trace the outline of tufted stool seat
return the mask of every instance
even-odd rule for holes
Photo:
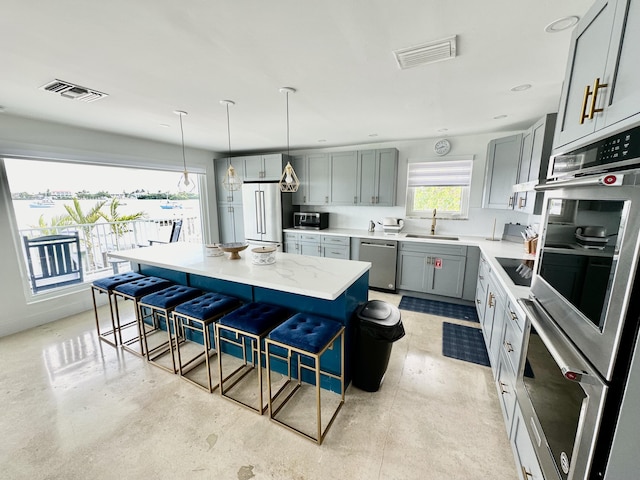
[[[210,364],[210,357],[216,352],[212,348],[212,344],[215,340],[215,328],[211,330],[212,324],[223,315],[239,307],[241,302],[237,298],[217,293],[206,293],[176,306],[172,313],[174,332],[184,332],[185,343],[177,342],[178,371],[181,377],[199,387],[212,392],[217,386],[213,386]],[[198,353],[190,359],[183,362],[184,350],[183,346],[187,343],[197,344],[201,335],[202,337],[203,352],[198,348]],[[194,375],[188,376],[191,372],[197,373],[196,369],[204,363],[206,370],[207,384],[199,382]]]
[[[287,319],[290,314],[286,308],[269,304],[252,302],[220,318],[216,326],[216,341],[220,353],[226,345],[229,349],[235,349],[242,357],[242,363],[225,377],[223,367],[223,355],[219,353],[218,358],[218,364],[220,376],[220,392],[222,396],[262,415],[266,409],[266,405],[264,401],[262,373],[264,350],[263,346],[265,336],[275,327]],[[248,382],[241,382],[248,374],[257,375],[257,390],[242,390],[243,384]]]
[[[136,323],[135,319],[124,325],[120,325],[120,321],[119,317],[114,310],[113,300],[113,291],[115,287],[125,283],[143,278],[143,275],[135,272],[129,272],[121,274],[95,280],[91,286],[93,305],[98,339],[115,347],[122,342],[121,329],[128,327]],[[106,294],[108,298],[109,309],[110,313],[111,330],[105,331],[101,331],[100,322],[96,301],[96,292]]]
[[[121,297],[126,300],[130,300],[134,301],[136,336],[121,342],[121,346],[128,351],[140,356],[145,356],[144,344],[142,338],[142,333],[145,329],[142,318],[139,301],[143,296],[168,287],[173,284],[168,280],[153,276],[144,276],[140,278],[118,285],[113,288],[114,301]],[[119,319],[119,312],[116,300],[115,305],[116,319]],[[133,346],[137,344],[137,348]]]
[[[298,313],[271,331],[265,341],[265,347],[267,363],[268,405],[271,420],[306,438],[321,444],[344,402],[344,326],[338,322],[316,315],[305,313]],[[313,372],[312,382],[315,386],[316,408],[316,426],[315,433],[308,433],[279,417],[279,413],[299,407],[299,405],[287,406],[288,402],[303,390],[303,371]],[[340,380],[340,399],[334,399],[336,406],[330,419],[324,429],[322,423],[322,401],[321,376]],[[271,374],[272,356],[286,362],[289,380],[272,396]],[[321,365],[321,356],[339,340],[340,342],[340,372],[336,373],[323,369]],[[296,356],[297,364],[297,382],[292,382],[292,354]],[[291,390],[277,406],[275,402],[287,389]],[[287,354],[282,354],[278,351],[283,349]],[[288,388],[293,384],[293,389]]]
[[[175,307],[198,296],[202,293],[199,289],[181,285],[173,285],[163,289],[146,295],[139,300],[141,316],[141,323],[144,327],[144,320],[148,318],[153,328],[149,330],[143,327],[142,333],[145,353],[147,360],[157,366],[174,374],[178,372],[174,354],[174,347],[181,337],[180,332],[171,328],[171,320],[170,315]],[[171,368],[159,362],[168,352],[171,356]],[[150,340],[154,340],[158,337],[164,337],[164,330],[166,330],[167,340],[156,342],[153,346],[149,347]],[[146,308],[147,315],[144,314]]]

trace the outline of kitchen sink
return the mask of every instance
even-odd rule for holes
[[[418,238],[425,239],[446,240],[455,241],[459,240],[459,237],[451,236],[438,235],[420,234],[407,234],[406,233],[405,238]]]

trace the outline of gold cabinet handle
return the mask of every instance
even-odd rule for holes
[[[504,383],[499,381],[500,391],[503,396],[506,392],[507,394],[509,393],[504,387],[508,386]]]
[[[479,279],[482,280],[484,280],[484,276],[480,275],[479,274]]]
[[[526,204],[526,198],[522,196],[518,198],[518,208],[524,208],[524,207]]]
[[[527,471],[525,466],[521,466],[521,468],[523,476],[525,479],[529,477],[533,478],[533,474]]]
[[[494,305],[493,301],[495,298],[493,294],[491,293],[489,293],[488,305],[489,307],[493,307],[495,304]]]
[[[506,350],[510,353],[514,351],[513,347],[511,343],[507,341],[505,341],[504,344]]]
[[[508,202],[508,207],[513,207],[514,196],[510,196]]]
[[[600,84],[600,78],[596,78],[594,83],[592,99],[591,106],[588,118],[593,119],[595,113],[603,112],[603,108],[596,108],[597,98],[599,89],[608,87],[608,84]]]
[[[582,105],[580,116],[580,121],[578,123],[583,124],[585,119],[588,118],[588,114],[586,112],[587,105],[588,101],[588,99],[591,94],[590,86],[588,84],[585,88]]]
[[[482,303],[480,299],[476,299],[476,303],[479,305]]]
[[[516,313],[512,311],[509,311],[511,318],[513,321],[517,321],[518,319],[518,317]]]

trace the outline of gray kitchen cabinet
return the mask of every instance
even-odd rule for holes
[[[519,169],[521,154],[523,137],[522,133],[489,141],[486,163],[484,188],[483,193],[483,208],[506,209],[512,209],[514,202],[513,186],[516,182]]]
[[[287,160],[286,155],[280,154],[269,154],[265,155],[260,155],[241,157],[236,157],[244,162],[244,179],[247,181],[279,181],[283,172],[284,166]]]
[[[481,255],[479,263],[477,282],[475,299],[476,309],[480,322],[483,327],[483,335],[484,333],[484,321],[486,309],[486,305],[488,296],[488,288],[489,274],[491,267],[485,258]]]
[[[521,158],[517,182],[513,189],[515,192],[513,206],[514,210],[532,214],[538,214],[542,213],[543,192],[534,192],[534,186],[546,180],[548,166],[552,148],[556,118],[557,114],[548,114],[540,119],[523,134]]]
[[[640,111],[640,92],[637,87],[637,80],[640,69],[637,59],[640,53],[640,0],[597,0],[573,31],[566,73],[560,100],[560,108],[554,141],[554,150],[608,127],[624,122],[615,128],[634,121]]]
[[[362,205],[394,206],[395,204],[397,175],[398,149],[385,149],[361,151],[357,151],[359,168],[358,179],[358,197],[357,204]]]
[[[466,260],[466,246],[438,245],[431,245],[414,242],[400,242],[398,269],[397,275],[398,279],[398,287],[402,289],[443,296],[461,298],[463,289]]]
[[[487,286],[487,295],[485,311],[482,326],[483,333],[494,375],[496,375],[499,364],[500,349],[502,344],[506,301],[506,294],[496,277],[494,271],[490,271]]]
[[[512,370],[508,362],[504,357],[503,351],[501,349],[498,353],[500,357],[497,365],[496,384],[499,396],[500,404],[505,422],[507,434],[511,431],[516,400],[516,375]]]
[[[229,159],[225,158],[220,158],[215,160],[214,164],[216,183],[216,197],[218,205],[225,204],[242,205],[242,190],[230,191],[224,187],[223,183],[226,176],[229,164]],[[244,162],[238,161],[235,159],[231,159],[231,163],[238,174],[244,179]]]
[[[228,204],[224,205],[220,204],[217,208],[218,212],[219,238],[221,243],[227,243],[244,241],[243,209],[242,205],[232,205]]]
[[[358,156],[356,151],[330,153],[330,203],[333,205],[355,205],[357,201]]]
[[[299,190],[294,195],[292,199],[293,204],[298,205],[325,205],[329,204],[330,196],[330,177],[331,167],[329,154],[323,153],[318,153],[295,157],[293,165],[297,175],[301,183]]]
[[[349,260],[350,258],[350,237],[330,235],[321,235],[320,241],[321,243],[321,257],[335,258]]]
[[[293,232],[284,232],[285,251],[288,253],[335,258],[346,259],[350,259],[350,237],[333,235],[323,235],[315,233]]]
[[[511,429],[511,444],[515,458],[519,468],[518,469],[519,480],[544,480],[543,476],[538,463],[534,448],[526,427],[523,416],[516,401]]]

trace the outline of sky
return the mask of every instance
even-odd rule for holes
[[[10,159],[4,159],[10,186],[12,193],[23,192],[34,193],[50,191],[70,191],[74,193],[85,190],[91,192],[106,191],[113,194],[143,189],[149,192],[165,191],[172,192],[178,192],[177,184],[180,178],[180,172],[165,172],[117,167],[105,167],[45,161],[38,161]]]

